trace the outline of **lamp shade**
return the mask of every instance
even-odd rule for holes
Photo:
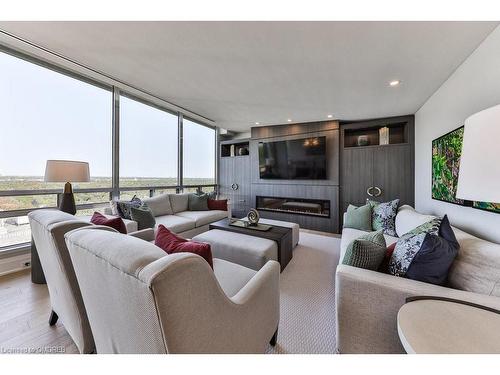
[[[47,182],[89,182],[90,180],[89,164],[86,162],[75,161],[59,160],[47,160],[44,181]]]
[[[500,104],[475,114],[466,119],[465,123],[463,144],[461,157],[457,190],[457,198],[466,200],[496,203],[500,202]]]

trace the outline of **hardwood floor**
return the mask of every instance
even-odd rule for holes
[[[78,353],[78,349],[60,322],[50,328],[48,321],[51,310],[47,285],[39,285],[31,283],[29,270],[19,272],[0,277],[0,353]]]

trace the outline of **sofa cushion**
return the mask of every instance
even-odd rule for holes
[[[146,203],[153,213],[154,216],[172,215],[173,213],[170,201],[169,194],[160,194],[160,195],[149,198],[142,199],[144,203]]]
[[[122,219],[123,218],[117,217],[107,217],[104,215],[98,212],[94,212],[90,220],[91,223],[97,225],[102,225],[110,227],[115,229],[119,232],[123,234],[127,234],[127,230],[125,224]]]
[[[176,215],[165,215],[161,216],[155,217],[157,225],[163,224],[167,228],[172,231],[176,233],[181,233],[185,231],[190,230],[195,228],[195,220],[190,219],[186,218]]]
[[[116,201],[116,205],[119,216],[125,219],[131,220],[130,209],[132,207],[138,207],[142,205],[142,201],[138,198],[135,196],[129,201]]]
[[[398,211],[399,199],[398,199],[387,202],[382,203],[374,201],[369,200],[369,203],[372,207],[372,230],[383,230],[385,234],[392,236],[397,236],[395,226],[395,222],[396,216]]]
[[[353,240],[362,236],[368,232],[350,228],[343,228],[342,232],[340,248],[340,261],[344,258],[347,247]],[[385,241],[388,246],[393,243],[397,242],[398,238],[394,237],[384,234]]]
[[[348,265],[360,268],[372,270],[377,270],[381,264],[386,253],[386,243],[381,229],[380,231],[367,233],[364,235],[352,241],[347,247],[342,263]]]
[[[412,207],[408,205],[402,205],[398,210],[395,222],[397,236],[401,237],[410,231],[423,224],[432,220],[436,216],[429,215],[425,215],[418,212]]]
[[[146,203],[139,207],[131,207],[130,212],[132,220],[136,221],[138,225],[138,229],[140,230],[148,228],[154,228],[156,224],[155,218],[151,210]]]
[[[177,213],[176,215],[187,219],[195,221],[195,227],[200,227],[225,218],[227,217],[227,211],[209,210],[207,211],[186,211]]]
[[[447,279],[448,272],[457,254],[460,247],[453,232],[446,215],[445,215],[441,223],[439,230],[439,235],[427,234],[420,249],[413,259],[406,273],[406,278],[439,285],[444,285]]]
[[[208,209],[208,195],[206,194],[198,194],[192,193],[188,195],[188,210],[191,211],[207,211]]]
[[[172,210],[174,214],[188,210],[188,199],[189,193],[184,193],[186,194],[169,194],[169,197]]]
[[[251,269],[222,259],[214,258],[213,261],[213,267],[215,276],[224,293],[230,298],[237,294],[250,280],[258,272]]]
[[[211,254],[210,244],[193,241],[190,241],[176,235],[169,230],[163,225],[159,225],[154,244],[169,254],[180,253],[192,253],[200,256],[205,259],[213,270],[212,252]]]
[[[136,232],[138,229],[138,225],[136,221],[121,218],[124,223],[127,231],[127,233]],[[92,216],[88,215],[83,215],[85,216],[79,216],[75,217],[84,221],[90,222]],[[104,216],[108,218],[112,218],[116,217],[115,215],[103,214]]]
[[[367,205],[357,207],[353,205],[349,205],[345,217],[343,225],[344,227],[357,229],[367,231],[372,231],[372,208],[370,204],[365,204]]]

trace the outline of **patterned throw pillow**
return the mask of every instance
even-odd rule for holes
[[[377,270],[382,262],[386,253],[386,242],[382,231],[375,232],[372,232],[362,236],[354,240],[348,245],[344,258],[342,262],[343,264],[370,270]]]
[[[139,207],[130,207],[131,219],[138,223],[138,230],[149,228],[154,228],[156,224],[156,221],[152,211],[147,204],[144,204]]]
[[[116,203],[119,216],[125,219],[131,220],[131,212],[130,208],[133,207],[140,207],[143,203],[141,200],[134,195],[134,197],[129,201],[117,201]]]
[[[397,243],[389,263],[389,273],[396,276],[405,276],[408,269],[415,256],[421,248],[427,234],[438,235],[442,219],[438,218],[435,218],[419,226],[402,236]]]
[[[395,226],[395,220],[397,213],[399,203],[399,199],[397,199],[389,202],[381,203],[374,201],[368,200],[368,202],[372,208],[372,229],[376,231],[383,230],[384,234],[391,235],[389,236],[397,237]]]

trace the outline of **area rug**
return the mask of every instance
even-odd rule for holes
[[[340,244],[340,239],[316,234],[301,232],[299,244],[294,250],[292,259],[281,275],[280,282],[281,301],[280,308],[280,320],[277,346],[268,346],[267,353],[272,354],[310,354],[335,353],[336,346],[335,325],[335,270],[339,260]]]

